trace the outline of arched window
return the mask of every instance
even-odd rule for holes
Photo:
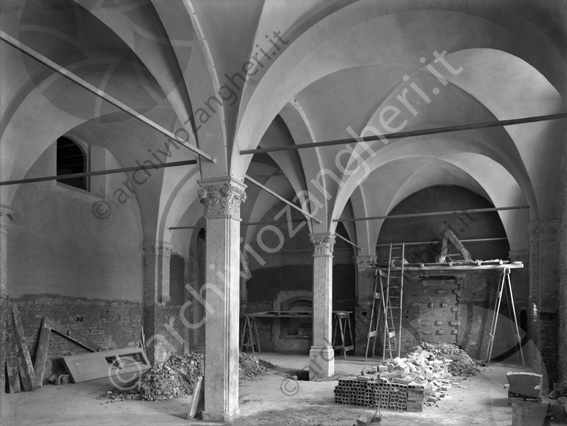
[[[83,173],[88,171],[87,162],[87,156],[83,149],[78,144],[66,137],[61,137],[57,139],[57,148],[56,171],[57,176],[62,176],[56,180],[64,184],[88,191],[89,189],[89,181],[88,177],[78,177],[64,178],[65,175],[79,173]]]

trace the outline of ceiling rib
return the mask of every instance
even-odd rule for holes
[[[82,79],[70,71],[52,61],[48,58],[24,44],[2,31],[0,31],[0,39],[27,55],[31,57],[66,78],[75,83],[104,100],[166,136],[173,141],[190,150],[199,156],[213,163],[215,162],[213,157],[196,147],[186,143],[172,132],[137,112],[125,104],[108,94]]]

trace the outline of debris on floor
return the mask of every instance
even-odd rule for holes
[[[108,392],[102,397],[114,400],[142,400],[155,401],[190,396],[192,394],[198,378],[204,374],[204,354],[195,352],[184,355],[175,355],[171,357],[164,363],[153,367],[137,379],[132,382],[117,386],[116,379],[112,382],[117,388]],[[275,366],[246,353],[240,353],[239,380],[249,380],[256,376],[264,374]]]
[[[403,358],[395,358],[381,363],[374,368],[364,368],[359,376],[341,379],[335,390],[335,402],[341,404],[347,404],[398,410],[413,411],[422,411],[423,405],[432,406],[445,396],[448,391],[453,385],[460,386],[452,377],[469,377],[478,374],[479,370],[476,364],[465,351],[452,344],[435,344],[423,343]]]

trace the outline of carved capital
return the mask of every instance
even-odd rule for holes
[[[159,256],[166,257],[170,257],[171,255],[172,246],[170,243],[166,243],[161,241],[157,242],[143,242],[143,251],[144,257],[155,257]]]
[[[210,179],[198,181],[201,186],[198,192],[200,200],[205,205],[205,218],[224,218],[228,217],[240,220],[240,204],[246,200],[245,185],[231,178],[221,178],[219,179]]]
[[[353,258],[355,259],[358,269],[358,270],[373,269],[374,265],[376,262],[376,256],[374,255],[360,255]]]
[[[509,260],[512,261],[519,261],[523,263],[527,263],[528,259],[528,250],[510,250],[509,253]]]
[[[310,240],[314,247],[314,252],[313,256],[332,256],[335,240],[335,235],[331,233],[315,233],[309,234]]]

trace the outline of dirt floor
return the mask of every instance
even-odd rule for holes
[[[279,367],[266,374],[240,384],[240,404],[241,416],[234,424],[238,426],[291,425],[352,426],[359,415],[373,416],[374,409],[335,404],[333,391],[339,377],[360,373],[361,369],[377,363],[356,357],[336,358],[336,374],[331,381],[311,382],[292,379],[290,375],[306,366],[308,360],[306,356],[263,353],[257,356]],[[48,425],[76,426],[113,425],[200,425],[219,424],[195,420],[185,420],[189,407],[190,399],[182,398],[156,402],[144,401],[111,401],[102,396],[113,388],[108,379],[78,384],[60,385],[47,385],[36,391],[3,396],[3,413],[0,422],[1,426]],[[507,395],[503,386],[506,382],[505,374],[509,371],[530,371],[515,364],[503,362],[483,368],[480,375],[462,380],[462,387],[452,387],[445,398],[433,407],[425,407],[423,412],[415,413],[391,411],[382,411],[381,425],[411,426],[422,425],[483,425],[508,426],[512,424],[512,409],[507,403]],[[541,426],[542,422],[535,422],[533,426]]]

